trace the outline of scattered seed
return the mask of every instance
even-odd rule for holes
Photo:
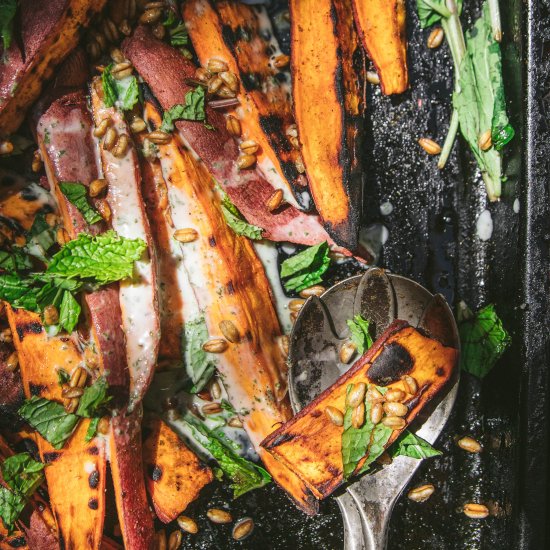
[[[478,441],[473,438],[469,436],[466,436],[460,439],[459,439],[457,443],[459,447],[471,453],[478,453],[482,451],[482,447]]]
[[[170,535],[168,541],[168,550],[178,550],[180,547],[182,543],[183,539],[183,534],[181,530],[174,530]]]
[[[69,383],[69,387],[77,387],[81,388],[85,386],[87,379],[88,375],[86,370],[81,367],[77,367],[73,372],[70,378]]]
[[[249,155],[243,154],[238,157],[237,162],[237,167],[241,170],[246,169],[251,167],[255,164],[257,159],[255,155]]]
[[[357,347],[352,341],[347,341],[342,344],[340,348],[339,355],[340,362],[344,364],[348,364],[356,353]]]
[[[241,134],[241,125],[238,119],[232,115],[228,115],[226,119],[226,128],[229,133],[234,136],[240,136]]]
[[[237,76],[233,73],[229,71],[224,71],[219,73],[219,76],[227,87],[233,92],[237,92],[239,88],[239,82]]]
[[[61,246],[65,245],[70,240],[69,236],[67,232],[64,228],[59,228],[56,232],[56,239],[57,243]]]
[[[125,19],[120,23],[119,28],[120,32],[125,36],[129,36],[132,32],[132,28],[130,24],[127,19]]]
[[[53,227],[52,228],[56,226],[58,221],[56,215],[52,213],[48,213],[45,217],[45,220],[49,227]]]
[[[290,319],[292,323],[296,323],[295,322],[298,316],[298,312],[290,312]]]
[[[226,350],[228,346],[227,341],[221,338],[215,338],[217,339],[212,339],[204,343],[202,347],[203,350],[209,353],[221,353]]]
[[[243,540],[249,536],[253,531],[254,527],[254,523],[251,518],[247,517],[240,520],[235,524],[232,531],[232,535],[233,539],[239,541]]]
[[[195,76],[198,81],[206,83],[207,82],[213,77],[212,73],[206,69],[202,67],[200,67],[195,71]]]
[[[444,36],[444,30],[440,27],[435,27],[431,32],[427,40],[427,47],[431,49],[438,48],[442,43]]]
[[[213,94],[217,93],[220,88],[222,87],[223,83],[222,79],[218,76],[214,76],[208,83],[208,88],[207,86],[208,93]]]
[[[290,57],[287,55],[283,54],[276,56],[273,62],[274,67],[278,69],[282,69],[288,66],[290,62]]]
[[[362,427],[365,421],[365,406],[364,402],[362,402],[352,410],[352,426],[357,429]]]
[[[286,335],[281,335],[277,340],[282,353],[285,358],[288,356],[289,352],[289,337]]]
[[[43,317],[44,321],[46,325],[54,325],[58,323],[59,319],[59,311],[54,305],[50,304],[44,308]]]
[[[489,514],[489,509],[485,505],[474,503],[468,503],[464,505],[463,510],[464,514],[470,518],[475,519],[481,519],[486,518]]]
[[[394,430],[399,430],[405,427],[406,423],[405,419],[401,417],[395,416],[387,416],[382,419],[382,422],[385,426]]]
[[[106,435],[109,433],[110,423],[110,419],[108,416],[104,416],[99,420],[97,428],[98,433],[103,434],[101,435]]]
[[[201,409],[203,414],[206,415],[213,415],[221,413],[223,409],[222,408],[219,403],[209,403],[204,405]]]
[[[257,152],[259,148],[259,145],[253,140],[247,140],[242,142],[239,146],[239,147],[243,153],[251,155]]]
[[[68,399],[66,403],[65,404],[65,410],[69,413],[74,413],[78,407],[79,403],[79,399],[77,398],[71,398],[73,399]]]
[[[62,391],[62,396],[68,399],[72,399],[81,397],[84,392],[84,388],[78,387],[70,387]]]
[[[177,519],[178,526],[184,531],[192,534],[196,534],[199,530],[196,521],[189,517],[184,515],[180,515]]]
[[[367,71],[367,81],[371,84],[375,85],[379,85],[380,83],[380,79],[378,73],[375,71]]]
[[[370,413],[371,421],[373,424],[377,424],[381,421],[383,416],[384,410],[382,403],[378,402],[377,402],[372,405]]]
[[[94,130],[93,132],[94,136],[100,138],[104,136],[111,125],[112,123],[112,119],[108,118],[104,118]]]
[[[233,322],[229,320],[224,320],[219,323],[219,327],[222,333],[226,339],[230,342],[235,344],[240,342],[240,334],[237,328]]]
[[[324,411],[327,416],[334,425],[339,426],[343,426],[344,419],[344,415],[340,410],[335,407],[327,406]]]
[[[383,452],[376,460],[379,464],[384,465],[388,465],[392,463],[394,461],[388,452]]]
[[[111,68],[111,73],[114,78],[120,80],[127,77],[131,75],[133,71],[133,65],[128,61],[124,61],[116,64]]]
[[[293,149],[298,150],[300,149],[300,144],[298,139],[299,138],[290,136],[288,139]]]
[[[89,193],[90,197],[97,197],[103,193],[107,188],[108,184],[106,179],[100,178],[101,179],[96,179],[91,182],[89,186]]]
[[[300,311],[300,310],[303,306],[305,304],[305,300],[303,299],[294,299],[289,302],[288,306],[289,310],[294,311]]]
[[[429,499],[434,492],[435,488],[433,484],[426,484],[415,488],[409,491],[407,495],[409,499],[418,502],[423,502]]]
[[[227,63],[221,60],[215,58],[211,58],[207,63],[207,70],[211,72],[212,73],[218,73],[228,71],[228,67]]]
[[[165,144],[169,143],[173,136],[169,133],[164,132],[160,130],[155,130],[147,135],[147,138],[153,143],[158,145]]]
[[[401,379],[403,382],[407,393],[414,395],[418,392],[418,385],[416,381],[416,379],[409,375],[404,375]]]
[[[126,60],[124,55],[121,50],[117,47],[113,47],[110,51],[110,56],[113,61],[113,62],[118,64],[122,63]]]
[[[223,85],[218,89],[217,94],[220,97],[230,99],[230,98],[234,98],[236,97],[236,93],[234,92],[225,85]]]
[[[408,408],[404,404],[397,402],[386,402],[383,406],[384,412],[389,416],[393,416],[402,417],[406,416],[408,412]]]
[[[103,148],[108,151],[112,150],[116,143],[118,138],[118,134],[115,128],[109,127],[106,132],[103,141]]]
[[[305,173],[306,169],[305,170],[305,165],[302,157],[300,156],[302,155],[298,155],[294,162],[296,167],[297,171],[301,174]]]
[[[396,388],[392,388],[386,392],[384,396],[386,401],[395,402],[402,402],[406,397],[406,393],[401,390]]]
[[[351,390],[346,397],[346,402],[347,406],[352,407],[356,407],[364,401],[366,389],[366,384],[361,382],[354,384]]]
[[[118,139],[113,149],[112,148],[112,153],[115,157],[119,158],[123,157],[126,153],[128,149],[129,145],[129,139],[127,134],[122,134]]]
[[[7,343],[11,343],[13,341],[13,337],[10,328],[6,328],[0,332],[0,341]]]
[[[210,508],[207,512],[208,519],[214,523],[219,524],[226,524],[232,522],[232,518],[231,514],[227,511],[223,509],[215,508]]]
[[[13,143],[7,140],[2,140],[4,141],[0,141],[0,155],[5,155],[10,154],[13,152],[14,148]]]
[[[441,152],[441,148],[439,144],[432,140],[428,138],[420,138],[418,141],[419,145],[430,155],[436,155]]]
[[[108,40],[112,43],[116,43],[119,39],[119,35],[117,27],[115,23],[109,18],[105,17],[103,21],[102,30]]]
[[[163,40],[166,34],[166,29],[165,25],[161,22],[157,22],[152,28],[152,32],[155,37],[160,40]]]
[[[220,384],[215,378],[210,385],[210,391],[211,395],[214,400],[217,400],[221,398],[222,392]]]
[[[296,124],[292,124],[286,127],[285,134],[289,137],[298,137],[298,132]]]
[[[232,417],[228,422],[228,426],[235,428],[243,428],[243,424],[241,420],[237,417]]]
[[[485,131],[479,136],[478,143],[479,146],[482,151],[486,151],[492,147],[492,142],[491,129],[489,129]]]
[[[11,353],[6,362],[6,369],[10,372],[14,372],[17,368],[19,364],[18,355],[18,353],[14,351],[15,352]]]
[[[40,150],[36,150],[35,152],[34,150],[33,157],[31,167],[32,171],[36,173],[40,171],[42,168],[43,164],[40,152]]]
[[[307,298],[311,296],[319,296],[324,293],[326,289],[322,286],[320,285],[316,285],[309,287],[301,291],[299,294],[302,298]]]
[[[166,534],[164,529],[160,529],[155,535],[156,543],[156,550],[167,550],[167,543]]]
[[[162,14],[162,9],[158,8],[154,8],[145,11],[140,17],[139,22],[145,24],[153,24],[157,22],[161,18]]]
[[[96,29],[96,30],[91,33],[93,38],[98,44],[102,52],[106,50],[107,46],[107,39],[103,33]]]
[[[178,241],[183,243],[187,243],[192,242],[197,240],[199,236],[198,232],[192,228],[182,228],[184,229],[179,229],[174,232],[174,238]]]
[[[86,45],[86,51],[88,54],[91,60],[94,61],[98,59],[101,55],[101,50],[100,46],[97,41],[93,40],[90,40]]]
[[[96,201],[96,207],[103,219],[108,222],[111,218],[112,214],[111,209],[108,202],[104,199],[100,199]]]
[[[268,211],[272,212],[279,208],[283,202],[284,195],[282,189],[276,189],[266,202],[266,207]]]
[[[130,127],[132,132],[135,133],[139,133],[145,130],[147,126],[145,122],[142,118],[138,116],[134,116],[134,117],[131,122]]]

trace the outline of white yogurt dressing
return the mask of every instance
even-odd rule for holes
[[[477,235],[480,240],[485,241],[491,239],[493,228],[493,223],[490,211],[486,209],[481,212],[481,213],[477,219],[476,224],[476,231]]]
[[[520,203],[519,199],[516,198],[514,201],[513,206],[513,210],[515,214],[519,213],[520,209]]]

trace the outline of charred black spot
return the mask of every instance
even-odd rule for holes
[[[395,342],[392,342],[384,347],[379,355],[368,370],[367,374],[370,380],[376,384],[381,386],[385,386],[399,379],[405,374],[409,373],[413,367],[414,362],[408,351],[401,345]]]
[[[288,77],[286,73],[284,72],[279,72],[274,75],[274,76],[277,81],[281,83],[286,83],[288,79]]]
[[[236,30],[235,29],[235,34],[239,40],[243,41],[248,42],[251,40],[253,33],[250,27],[244,26],[238,26]]]
[[[43,457],[44,463],[51,463],[57,460],[61,455],[61,453],[59,452],[51,451],[53,452],[48,452],[44,453]]]
[[[211,247],[215,247],[216,245],[216,241],[214,236],[212,235],[213,236],[209,236],[209,244]]]
[[[278,446],[287,442],[291,441],[296,438],[296,435],[291,433],[282,433],[282,434],[278,436],[271,442],[267,446],[267,448],[274,448]]]
[[[237,39],[235,34],[232,28],[228,25],[223,25],[221,31],[222,29],[222,37],[224,42],[233,53],[234,51],[234,46]]]
[[[46,386],[43,385],[30,383],[29,385],[29,389],[32,396],[40,396],[43,391],[46,390]]]
[[[260,88],[261,78],[259,74],[255,73],[244,73],[240,76],[242,77],[243,86],[246,91],[252,91]]]
[[[70,340],[70,338],[66,337],[60,337],[59,340],[65,343],[69,342]]]
[[[148,467],[148,474],[151,480],[155,481],[159,481],[162,477],[163,473],[163,471],[161,467],[155,464],[149,464]]]
[[[99,454],[99,450],[98,450],[97,446],[93,446],[89,448],[87,452],[91,455],[94,456],[98,455]]]
[[[23,200],[31,202],[35,201],[39,198],[38,197],[36,193],[33,189],[34,188],[26,187],[20,191],[20,196]]]
[[[438,367],[436,371],[436,375],[440,377],[443,377],[445,374],[445,369],[444,371],[443,367]]]
[[[227,293],[231,295],[232,295],[235,293],[235,289],[232,281],[230,280],[227,284]]]
[[[68,7],[66,11],[66,17],[70,19],[73,15],[73,11],[71,7]]]
[[[311,416],[314,418],[317,418],[321,416],[322,414],[323,413],[319,410],[315,410],[311,412]]]
[[[88,480],[89,486],[90,488],[95,489],[98,487],[100,478],[99,472],[95,469],[89,476]]]
[[[24,536],[20,536],[12,539],[8,542],[8,545],[13,548],[20,548],[26,546],[27,542]]]
[[[30,334],[40,334],[43,328],[40,322],[31,322],[27,323],[21,325],[17,327],[17,333],[20,340],[24,339],[25,335]]]
[[[98,508],[98,500],[95,498],[90,498],[88,502],[88,507],[93,510],[97,510]]]
[[[253,340],[252,334],[250,330],[247,330],[244,335],[244,338],[242,338],[246,341],[250,341],[249,342]]]
[[[59,530],[58,534],[59,546],[60,550],[65,550],[66,548],[66,544],[64,539],[63,534],[61,530]]]

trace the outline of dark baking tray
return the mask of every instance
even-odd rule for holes
[[[411,90],[399,98],[386,98],[370,87],[367,118],[365,224],[382,223],[390,231],[379,264],[411,278],[444,295],[454,306],[462,298],[474,309],[493,302],[514,340],[511,348],[483,382],[463,373],[455,410],[437,444],[445,455],[422,464],[412,483],[434,482],[437,490],[428,502],[419,505],[402,496],[397,505],[390,526],[389,550],[462,549],[550,549],[549,518],[549,427],[548,423],[550,346],[549,251],[550,223],[550,1],[500,0],[504,32],[503,54],[505,79],[512,120],[518,134],[506,154],[506,181],[501,202],[487,204],[483,183],[467,148],[460,140],[443,172],[437,169],[435,160],[426,156],[415,141],[424,135],[442,142],[448,125],[452,84],[452,66],[446,45],[435,52],[424,47],[428,31],[420,31],[413,0],[407,0]],[[273,486],[240,499],[230,505],[237,515],[250,515],[256,520],[255,534],[242,544],[231,541],[229,529],[209,528],[204,520],[202,534],[185,542],[185,548],[342,549],[342,523],[335,503],[325,502],[320,515],[309,519],[293,509]],[[483,242],[476,236],[476,218],[485,207],[491,212],[494,228],[491,240]],[[485,520],[470,520],[461,513],[462,504],[472,501],[486,503],[494,514]],[[456,447],[455,437],[470,433],[484,444],[484,453],[472,456]],[[480,1],[464,0],[463,23],[467,28],[479,13]],[[379,204],[389,200],[394,208],[389,216],[381,216]],[[219,487],[211,497],[215,503],[228,500]],[[194,506],[199,517],[203,516],[207,496]],[[270,8],[275,15],[283,9],[279,3]],[[519,199],[519,213],[514,213],[514,199]]]

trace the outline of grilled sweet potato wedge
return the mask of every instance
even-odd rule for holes
[[[176,138],[169,143],[159,145],[159,156],[168,190],[168,197],[173,221],[197,230],[198,238],[194,241],[183,244],[183,261],[189,273],[199,307],[203,311],[210,338],[224,338],[219,323],[230,320],[239,336],[232,344],[225,339],[226,349],[212,357],[229,393],[229,398],[236,410],[243,411],[242,420],[248,434],[276,481],[292,486],[291,495],[302,508],[310,513],[314,512],[314,500],[295,475],[258,447],[259,443],[275,424],[286,421],[292,415],[286,394],[285,365],[276,341],[281,334],[279,324],[272,301],[270,288],[262,266],[249,240],[234,233],[226,224],[220,206],[221,198],[210,175],[203,164],[198,163]],[[153,127],[160,125],[160,116],[153,105],[148,102],[145,109],[146,118]]]
[[[66,548],[83,548],[98,549],[101,543],[105,508],[106,455],[103,442],[97,438],[87,443],[85,437],[90,420],[85,419],[80,422],[72,436],[61,450],[56,450],[40,436],[36,436],[42,461],[48,465],[45,469],[45,474],[51,505],[59,530],[59,536],[64,542]],[[48,337],[38,314],[7,306],[8,317],[18,355],[25,395],[29,398],[34,395],[55,400],[63,400],[55,366],[70,372],[83,363],[83,358],[74,336]]]
[[[196,53],[202,66],[206,66],[210,59],[224,60],[233,74],[237,75],[239,83],[238,99],[242,105],[231,113],[240,120],[243,140],[252,140],[259,144],[258,165],[264,176],[274,187],[287,188],[287,200],[292,200],[290,193],[294,194],[296,200],[302,209],[308,210],[311,206],[307,190],[307,178],[295,167],[300,152],[293,147],[286,130],[294,124],[291,102],[289,75],[276,68],[276,63],[284,57],[274,37],[269,18],[264,10],[233,1],[211,2],[207,0],[193,0],[184,4],[183,17]]]
[[[6,60],[0,60],[0,134],[8,134],[16,130],[22,122],[27,110],[39,96],[45,83],[53,74],[55,68],[77,44],[82,28],[87,26],[91,18],[103,8],[106,0],[19,0],[18,27],[9,49],[1,54]]]
[[[387,95],[403,93],[409,86],[406,52],[407,48],[405,33],[406,13],[404,0],[352,0],[353,8],[357,28],[363,44],[375,66],[379,76],[382,92]]]
[[[238,170],[236,162],[240,152],[237,144],[226,128],[226,122],[223,114],[207,105],[206,112],[208,123],[216,129],[212,131],[203,124],[186,120],[175,122],[181,139],[200,157],[212,175],[225,190],[235,205],[249,222],[264,229],[264,237],[278,241],[287,241],[310,245],[332,240],[320,224],[318,217],[301,212],[290,204],[284,204],[271,212],[267,205],[275,190],[257,169]],[[123,44],[123,52],[150,87],[156,98],[165,110],[185,102],[185,94],[192,88],[183,82],[185,78],[194,78],[196,67],[175,49],[156,39],[148,28],[141,26]],[[180,75],[176,79],[171,75]]]
[[[458,359],[458,349],[444,346],[436,340],[427,337],[403,321],[395,321],[356,364],[345,374],[288,422],[267,437],[261,446],[294,471],[318,498],[327,498],[343,481],[343,468],[341,443],[343,427],[335,425],[325,413],[327,405],[345,411],[346,391],[349,384],[364,382],[386,387],[404,389],[400,377],[409,373],[417,381],[419,390],[416,396],[410,396],[403,402],[410,409],[404,418],[409,425],[419,413],[450,380]],[[403,429],[393,431],[387,444],[392,444]],[[365,456],[357,467],[358,471],[364,462]]]
[[[356,249],[361,205],[362,180],[359,161],[362,120],[362,111],[364,107],[364,61],[356,39],[351,8],[347,2],[334,2],[330,0],[291,0],[291,52],[294,110],[303,158],[314,202],[328,232],[336,243],[351,250]]]
[[[197,498],[202,488],[213,480],[213,474],[210,468],[202,463],[173,430],[159,418],[151,418],[146,423],[146,436],[143,447],[144,464],[146,475],[146,485],[157,516],[162,522],[167,523],[174,520],[191,502]]]

